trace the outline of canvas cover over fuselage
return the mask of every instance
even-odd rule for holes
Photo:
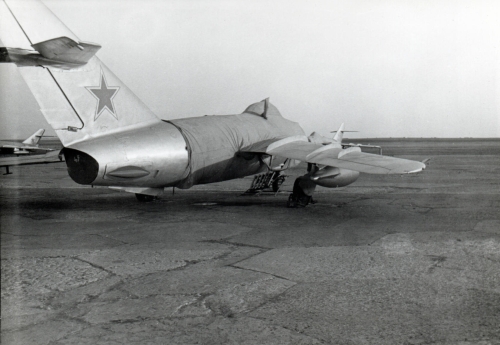
[[[189,176],[178,186],[187,188],[195,184],[209,183],[248,176],[267,169],[262,160],[262,154],[265,154],[265,148],[271,143],[284,138],[295,135],[304,135],[302,128],[296,123],[282,117],[277,108],[269,103],[265,119],[262,115],[264,111],[265,101],[251,104],[242,114],[221,116],[205,116],[168,121],[180,129],[188,145],[189,153]]]

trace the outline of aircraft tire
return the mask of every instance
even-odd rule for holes
[[[287,207],[290,208],[296,208],[297,206],[297,201],[295,196],[293,195],[295,194],[290,194],[288,199],[287,202]]]
[[[151,195],[141,194],[135,193],[137,194],[135,194],[138,201],[143,202],[150,202],[154,201],[156,197]]]

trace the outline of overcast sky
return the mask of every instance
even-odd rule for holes
[[[409,1],[370,0],[366,1],[192,1],[135,0],[77,1],[45,0],[45,4],[82,40],[102,44],[98,55],[160,118],[167,119],[214,114],[239,114],[250,104],[269,97],[286,118],[299,122],[308,134],[315,130],[325,134],[346,122],[346,129],[359,130],[358,137],[500,137],[500,1],[459,1],[455,0]],[[48,128],[35,101],[13,64],[1,64],[0,69],[0,138],[25,138],[40,127]]]

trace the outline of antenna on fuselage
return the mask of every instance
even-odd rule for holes
[[[269,106],[269,97],[264,100],[264,112],[262,113],[262,117],[265,119],[267,119],[267,113]]]

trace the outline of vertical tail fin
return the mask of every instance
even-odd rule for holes
[[[341,143],[343,139],[344,127],[344,123],[342,123],[340,127],[336,133],[333,139],[335,141],[339,143]]]
[[[41,111],[60,139],[64,146],[91,138],[154,124],[160,121],[152,111],[133,94],[131,90],[112,73],[94,54],[101,47],[96,44],[81,41],[57,19],[53,13],[39,1],[30,0],[18,1],[6,0],[0,4],[1,19],[11,15],[8,30],[21,30],[31,46],[30,50],[6,48],[9,55],[5,62],[13,62],[20,67],[19,70],[39,104]],[[41,22],[45,23],[43,27],[39,26]]]
[[[37,146],[45,131],[45,129],[40,129],[37,131],[29,137],[24,141],[21,143],[32,146]]]

